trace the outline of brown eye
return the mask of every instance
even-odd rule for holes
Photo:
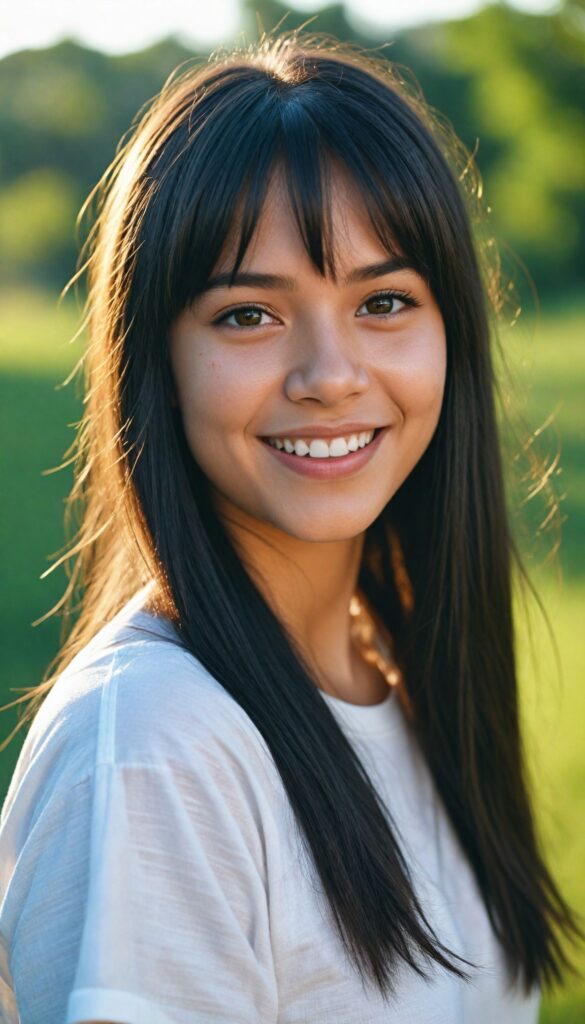
[[[240,326],[244,327],[251,326],[257,326],[261,321],[262,311],[253,307],[249,307],[236,310],[231,314],[235,319],[236,323]]]
[[[219,317],[214,323],[217,324],[225,324],[230,327],[238,327],[243,328],[261,326],[262,316],[270,316],[262,307],[246,306],[242,306],[228,312]]]
[[[389,294],[379,294],[371,297],[362,304],[368,314],[387,315],[398,312],[401,307],[406,303],[395,295]]]
[[[368,312],[379,313],[386,313],[391,312],[393,304],[393,299],[387,298],[374,298],[369,300],[366,304],[369,308]]]

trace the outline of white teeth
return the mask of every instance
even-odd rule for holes
[[[295,441],[294,446],[294,451],[297,456],[304,456],[308,454],[310,449],[306,442],[301,439]]]
[[[294,454],[301,457],[306,456],[317,458],[341,457],[362,448],[372,440],[375,430],[361,432],[344,437],[337,437],[328,442],[324,439],[312,439],[309,443],[302,439],[278,438],[272,437],[268,439],[270,444],[280,450],[284,449],[289,454]]]
[[[325,440],[317,439],[311,441],[309,453],[312,458],[325,458],[329,457],[329,445]]]
[[[344,438],[334,438],[329,445],[329,454],[333,457],[338,457],[347,455],[350,450],[346,441]]]

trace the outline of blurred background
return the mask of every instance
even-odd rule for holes
[[[43,618],[66,589],[63,567],[40,579],[62,549],[64,499],[71,485],[71,466],[54,473],[73,441],[82,409],[80,384],[62,385],[83,352],[84,334],[71,341],[80,323],[83,293],[58,296],[74,271],[84,229],[75,227],[77,212],[111,160],[137,112],[179,64],[223,44],[255,42],[262,30],[295,28],[311,19],[306,31],[327,32],[370,49],[385,45],[380,54],[410,70],[428,101],[448,121],[475,158],[484,183],[485,229],[499,243],[503,269],[512,286],[500,324],[502,389],[501,412],[514,530],[554,631],[556,647],[536,606],[528,615],[518,601],[522,702],[528,755],[546,850],[566,896],[582,914],[585,910],[585,745],[584,741],[585,513],[585,299],[581,287],[585,256],[585,0],[481,4],[480,0],[357,0],[329,5],[303,0],[282,5],[274,0],[216,0],[211,6],[167,0],[161,6],[121,0],[97,3],[23,0],[0,13],[0,391],[2,494],[0,509],[3,581],[0,594],[1,704],[38,683],[59,646],[60,617]],[[540,1021],[574,1023],[585,1021],[585,979],[571,981],[544,1002]],[[24,729],[0,753],[0,802],[4,797],[24,735]],[[533,455],[545,464],[549,486],[536,489],[526,476]],[[15,708],[0,714],[0,743],[19,721]],[[585,970],[585,950],[576,959]]]

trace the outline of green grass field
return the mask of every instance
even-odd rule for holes
[[[502,337],[515,377],[510,399],[535,431],[554,413],[554,421],[539,434],[533,446],[550,462],[560,448],[560,472],[552,475],[560,499],[563,522],[560,560],[544,565],[549,535],[544,530],[532,544],[538,524],[546,515],[546,505],[536,499],[523,513],[523,550],[556,635],[562,672],[560,676],[546,630],[537,609],[530,615],[534,644],[530,646],[527,620],[519,618],[522,693],[527,751],[548,858],[567,898],[579,912],[585,913],[585,752],[582,733],[585,720],[585,650],[582,639],[585,622],[585,547],[582,540],[585,521],[585,427],[582,415],[582,397],[585,392],[584,308],[570,304],[543,313],[538,323],[533,319],[522,320]],[[67,581],[62,568],[39,580],[63,545],[63,501],[71,483],[71,468],[53,474],[45,472],[58,465],[74,438],[82,403],[73,383],[58,387],[82,354],[82,340],[69,344],[80,318],[73,301],[61,304],[39,292],[0,293],[0,415],[2,419],[2,522],[4,582],[1,593],[0,638],[3,654],[3,676],[0,682],[0,700],[3,705],[18,695],[16,688],[35,686],[58,648],[60,621],[53,617],[33,628],[32,623],[46,614],[62,594]],[[579,981],[568,980],[564,988],[543,1001],[541,1024],[576,1024],[585,1020],[585,978]],[[3,800],[24,734],[20,732],[0,756],[0,796]],[[1,713],[0,740],[7,736],[17,720],[15,709]],[[585,974],[585,949],[574,957]]]

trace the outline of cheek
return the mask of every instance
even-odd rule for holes
[[[446,349],[443,345],[439,351],[434,351],[425,362],[420,374],[418,394],[414,394],[422,413],[427,409],[430,416],[437,420],[439,416],[445,388],[446,374]]]
[[[240,359],[232,360],[218,357],[201,349],[195,348],[187,353],[178,353],[173,362],[173,368],[182,420],[189,446],[197,460],[204,464],[210,456],[215,457],[242,437],[242,433],[253,418],[261,402],[261,385],[256,383],[255,376],[242,366]]]
[[[409,337],[393,363],[391,373],[388,378],[389,386],[406,422],[423,421],[434,427],[439,418],[445,386],[447,366],[447,352],[444,331],[442,327],[428,332],[422,331]]]

